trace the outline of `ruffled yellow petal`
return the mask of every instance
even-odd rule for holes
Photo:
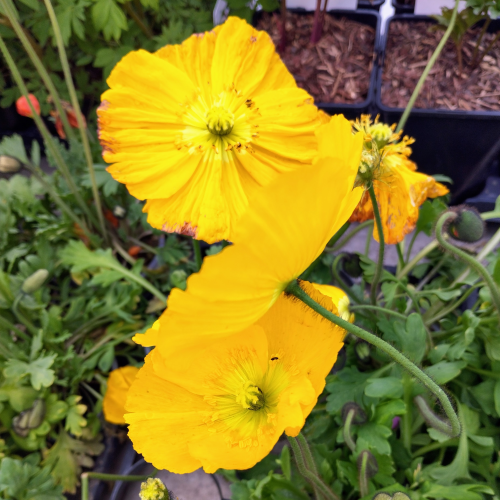
[[[158,337],[160,325],[160,321],[158,320],[153,323],[153,325],[144,333],[139,333],[135,334],[132,340],[136,343],[145,347],[152,347],[157,345],[158,341]]]
[[[131,366],[126,366],[112,371],[109,376],[108,380],[106,393],[103,399],[103,410],[105,419],[109,422],[116,424],[125,424],[124,414],[125,410],[125,405],[127,394],[132,383],[139,372],[139,368]]]
[[[110,89],[103,94],[99,111],[99,135],[105,161],[113,164],[107,169],[115,179],[125,184],[132,195],[147,202],[144,207],[150,224],[157,229],[190,235],[211,243],[224,239],[231,240],[239,219],[246,210],[258,188],[271,182],[279,173],[293,171],[313,162],[317,151],[315,131],[321,120],[310,96],[296,86],[293,78],[280,59],[268,34],[256,30],[243,20],[231,17],[222,25],[207,33],[194,35],[180,45],[168,46],[153,54],[141,50],[127,54],[117,65],[108,79]]]
[[[345,320],[353,323],[355,318],[353,313],[350,313],[349,309],[350,303],[349,299],[346,293],[342,290],[334,286],[322,284],[312,283],[315,289],[322,293],[321,294],[331,298],[338,311],[338,315]]]
[[[362,192],[360,188],[352,190],[361,151],[361,137],[354,136],[342,126],[343,117],[333,117],[339,131],[338,135],[330,140],[329,157],[318,160],[316,164],[282,176],[265,188],[257,192],[251,208],[243,216],[234,233],[234,245],[226,248],[219,254],[206,258],[200,273],[190,276],[186,292],[175,288],[169,297],[167,310],[160,323],[160,346],[166,356],[181,346],[186,349],[186,342],[196,342],[203,335],[219,337],[244,329],[261,317],[277,299],[288,283],[299,276],[321,253],[329,240],[346,221],[358,203]]]

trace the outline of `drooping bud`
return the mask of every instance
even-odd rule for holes
[[[370,355],[370,346],[366,341],[360,340],[356,342],[355,347],[355,351],[360,361],[365,361],[369,359]]]
[[[171,496],[169,492],[161,480],[157,478],[148,478],[147,481],[141,484],[141,489],[139,494],[140,500],[170,500]]]
[[[342,260],[343,269],[349,276],[357,278],[361,276],[363,271],[360,264],[360,259],[359,254],[355,253],[351,253],[345,255]]]
[[[372,453],[367,450],[364,450],[358,455],[357,462],[359,483],[361,496],[366,496],[369,492],[369,481],[378,471],[378,465],[377,461]]]
[[[19,171],[22,165],[20,161],[15,158],[5,155],[0,155],[0,173],[14,173]]]
[[[16,100],[16,109],[19,114],[23,116],[30,117],[32,118],[33,116],[32,110],[29,104],[27,99],[23,96],[22,96]],[[28,97],[37,115],[40,115],[41,110],[40,105],[37,99],[33,94],[29,94]]]
[[[27,278],[23,283],[21,289],[25,294],[31,294],[37,291],[43,284],[47,278],[49,274],[48,270],[44,269],[39,269]]]
[[[453,437],[450,424],[443,420],[437,415],[431,409],[427,402],[422,396],[419,395],[414,398],[414,402],[417,407],[419,412],[429,426],[446,435]]]
[[[352,424],[356,425],[360,425],[366,423],[367,419],[366,413],[361,406],[354,402],[347,402],[342,408],[341,413],[342,419],[345,425],[349,414],[353,414],[350,419]]]
[[[457,216],[453,219],[451,221],[448,227],[448,234],[457,240],[469,243],[475,242],[481,239],[484,233],[484,222],[476,208],[464,205],[460,205],[455,207],[451,207],[449,211],[454,212]]]

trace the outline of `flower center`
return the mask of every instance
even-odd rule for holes
[[[228,135],[232,131],[234,124],[234,114],[230,111],[219,105],[213,105],[206,114],[206,124],[207,128],[212,134],[222,136]]]
[[[383,123],[377,123],[370,126],[369,130],[370,136],[371,134],[373,140],[377,143],[378,148],[381,149],[386,145],[391,138],[393,131],[389,126]]]
[[[251,382],[248,381],[244,383],[239,392],[236,396],[236,402],[240,404],[243,408],[254,411],[257,411],[261,409],[265,406],[265,398],[262,390]]]

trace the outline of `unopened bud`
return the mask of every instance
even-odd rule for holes
[[[414,402],[417,407],[419,412],[429,426],[444,434],[449,436],[454,437],[452,433],[450,424],[442,420],[439,416],[434,413],[430,407],[427,402],[422,396],[419,395],[414,398]]]
[[[481,239],[484,233],[484,223],[479,212],[475,208],[464,205],[450,208],[450,210],[456,214],[456,218],[451,221],[448,228],[448,233],[455,239],[469,243],[475,242]]]
[[[370,345],[366,342],[362,340],[359,341],[355,343],[355,351],[360,361],[366,361],[370,356]]]
[[[22,412],[12,419],[12,425],[14,432],[21,437],[27,437],[31,429],[36,429],[42,424],[45,417],[46,409],[45,403],[43,399],[36,399],[33,404],[32,407]]]
[[[118,205],[114,207],[112,212],[115,217],[119,219],[123,219],[126,215],[126,209],[121,206]]]
[[[378,465],[377,461],[372,453],[367,450],[363,450],[358,456],[357,461],[360,491],[360,492],[363,497],[369,493],[369,480],[377,474],[378,470]]]
[[[21,162],[15,158],[5,155],[0,155],[0,173],[14,173],[19,171],[21,167]]]
[[[363,271],[360,264],[360,259],[359,254],[355,253],[345,255],[342,261],[344,271],[350,276],[356,278],[361,276]]]
[[[21,288],[22,292],[27,294],[31,294],[37,291],[43,284],[47,278],[49,274],[48,270],[44,269],[39,269],[27,278],[23,283]]]
[[[157,478],[148,478],[147,481],[141,484],[141,489],[139,494],[140,500],[170,500],[171,496],[170,496],[169,492],[161,480]]]
[[[348,418],[349,414],[353,414],[350,418],[350,423],[357,425],[364,424],[367,420],[367,416],[365,412],[361,407],[361,406],[354,402],[346,402],[342,408],[341,413],[342,419],[345,425]]]
[[[385,493],[380,493],[374,496],[372,500],[410,500],[410,497],[405,494],[406,493],[401,492],[397,492],[392,495]]]

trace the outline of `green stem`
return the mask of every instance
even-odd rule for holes
[[[490,371],[477,368],[471,366],[467,366],[466,369],[473,372],[496,380],[500,380],[500,373]]]
[[[412,385],[412,380],[408,372],[404,372],[403,377],[404,398],[404,402],[406,407],[406,413],[402,417],[401,423],[402,431],[403,442],[404,446],[411,455],[412,427],[412,398],[411,398],[413,389]]]
[[[126,481],[130,482],[141,481],[145,481],[149,478],[154,476],[156,474],[156,470],[153,474],[146,476],[132,475],[128,476],[126,475],[110,474],[94,472],[86,472],[81,474],[81,489],[82,493],[81,498],[83,500],[89,500],[89,479],[97,479],[107,481]]]
[[[399,269],[402,269],[403,268],[405,264],[405,260],[404,260],[402,244],[401,242],[400,242],[396,244],[396,248],[398,256],[398,264]]]
[[[335,246],[329,247],[327,246],[325,249],[326,252],[335,252],[339,250],[346,245],[348,241],[352,239],[357,233],[361,231],[365,228],[373,225],[373,220],[369,220],[357,225],[352,231],[351,231],[339,242]]]
[[[341,277],[338,271],[338,266],[340,261],[343,257],[343,254],[339,254],[335,259],[332,265],[332,273],[334,278],[338,283],[343,291],[354,301],[358,303],[363,303],[363,300],[359,297],[354,292],[345,282]]]
[[[57,18],[50,0],[44,0],[51,22],[58,48],[61,63],[72,106],[75,112],[86,159],[87,165],[89,171],[93,194],[102,235],[105,240],[107,240],[107,234],[99,193],[95,176],[95,172],[89,143],[86,128],[74,85],[68,61],[60,28],[58,23]]]
[[[349,228],[351,224],[348,220],[335,234],[330,240],[327,245],[327,247],[333,247],[337,242],[345,233]]]
[[[310,307],[319,314],[354,335],[368,342],[381,350],[387,354],[415,377],[428,389],[434,394],[441,404],[451,424],[451,432],[454,437],[460,435],[460,422],[455,412],[451,403],[443,389],[438,385],[426,374],[400,352],[382,339],[357,326],[350,323],[335,315],[316,302],[303,291],[298,281],[292,281],[285,290],[285,292],[293,295]]]
[[[418,233],[418,232],[419,231],[415,230],[410,241],[410,244],[409,244],[406,256],[406,257],[407,262],[410,258],[412,249],[416,240]]]
[[[192,238],[193,248],[196,266],[196,271],[200,271],[202,264],[202,255],[199,240]]]
[[[331,490],[328,486],[326,486],[320,478],[307,468],[301,448],[296,438],[287,436],[289,442],[294,453],[294,455],[299,471],[303,477],[310,481],[314,488],[318,490],[323,497],[327,500],[340,500]]]
[[[481,43],[486,32],[491,22],[491,19],[488,15],[482,28],[474,49],[472,57],[472,67],[477,67],[476,60]]]
[[[436,237],[440,245],[450,253],[464,262],[481,276],[488,287],[489,288],[493,303],[499,315],[500,315],[500,293],[496,284],[486,268],[472,256],[452,245],[443,235],[443,227],[446,222],[456,218],[458,216],[453,212],[445,212],[438,220],[435,231]]]
[[[459,0],[455,0],[455,4],[450,23],[446,31],[435,50],[428,62],[414,90],[395,131],[397,133],[403,129],[414,105],[419,95],[425,81],[452,32],[455,25],[458,10]]]
[[[25,325],[31,334],[35,335],[38,333],[38,329],[18,310],[19,304],[22,299],[25,295],[24,292],[20,292],[16,297],[14,301],[11,309],[14,314],[19,321]],[[25,340],[29,340],[26,337]]]
[[[103,396],[92,388],[92,387],[85,382],[82,381],[81,383],[86,390],[94,396],[97,400],[101,401],[103,400]]]
[[[115,266],[108,266],[111,268],[119,272],[128,278],[134,281],[150,292],[162,301],[166,303],[167,297],[159,290],[145,279],[142,277],[133,273],[119,264]]]
[[[343,429],[343,437],[346,444],[351,450],[353,452],[355,451],[356,445],[352,438],[351,433],[351,427],[352,421],[355,415],[356,411],[355,409],[350,409],[346,417]]]
[[[0,324],[2,327],[13,331],[20,337],[24,340],[30,342],[31,338],[24,332],[18,328],[12,323],[2,316],[0,314]]]
[[[63,109],[60,97],[45,67],[37,53],[34,49],[27,36],[12,10],[8,1],[4,0],[0,0],[0,4],[2,5],[7,16],[13,28],[32,62],[45,85],[51,96],[57,111],[62,121],[66,135],[70,141],[76,138],[70,125],[66,114]]]
[[[500,212],[495,211],[492,211],[488,212],[484,212],[480,215],[483,220],[487,220],[496,218],[500,218]]]
[[[366,305],[352,305],[354,306],[350,306],[350,310],[353,311],[367,309],[377,311],[394,316],[398,318],[406,321],[407,317],[407,316],[404,315],[393,310],[378,306]]]
[[[458,446],[459,442],[460,441],[456,438],[448,440],[442,443],[436,442],[438,443],[433,443],[422,447],[411,455],[415,458],[424,455],[429,452],[439,449],[444,448],[451,446]]]
[[[95,220],[95,218],[82,198],[70,174],[67,166],[57,148],[52,137],[43,121],[36,112],[29,98],[29,92],[19,71],[10,53],[1,36],[0,37],[0,49],[3,54],[18,88],[23,96],[26,100],[31,110],[33,119],[39,130],[49,151],[50,151],[60,171],[83,212],[88,216],[90,220]]]
[[[372,204],[379,238],[379,249],[378,260],[371,286],[371,291],[370,295],[372,304],[376,306],[377,298],[377,294],[378,286],[383,270],[385,246],[383,228],[376,196],[374,191],[373,184],[371,184],[368,190]]]
[[[361,466],[358,474],[358,478],[361,498],[369,494],[369,482],[367,472],[367,468],[369,456],[368,453],[362,453],[362,457]]]
[[[304,458],[305,462],[307,468],[316,475],[318,475],[316,464],[313,457],[308,443],[305,437],[301,433],[300,432],[296,438],[303,453]]]
[[[419,252],[417,254],[397,275],[397,278],[400,279],[404,277],[411,272],[412,269],[424,258],[432,251],[439,246],[438,240],[434,240],[431,242]]]

